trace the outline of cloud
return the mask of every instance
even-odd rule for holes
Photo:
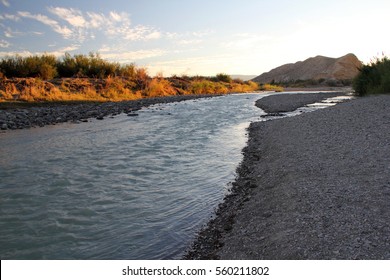
[[[70,24],[75,27],[83,27],[86,25],[86,21],[81,12],[81,11],[71,8],[53,7],[49,7],[48,10],[53,14],[66,21]]]
[[[184,40],[186,39],[178,41],[178,44],[181,45],[192,45],[199,44],[203,42],[204,41],[200,39]]]
[[[133,26],[130,19],[130,13],[111,11],[107,13],[85,12],[73,8],[57,7],[52,6],[47,8],[49,15],[41,14],[36,14],[26,11],[19,11],[14,15],[6,14],[0,16],[0,20],[12,20],[17,21],[22,18],[34,20],[50,27],[55,32],[61,34],[63,38],[76,41],[80,43],[88,39],[94,40],[98,36],[99,32],[104,35],[110,37],[110,39],[118,39],[130,41],[146,41],[160,39],[163,35],[159,30],[154,27],[142,25],[137,25]],[[8,31],[8,37],[11,37],[12,33]]]
[[[162,37],[162,35],[159,31],[155,31],[151,30],[150,33],[145,36],[145,39],[148,40],[158,39]]]
[[[2,20],[6,20],[19,21],[20,18],[18,16],[10,14],[3,14],[5,15],[0,15],[0,19]]]
[[[60,52],[63,54],[63,53],[72,51],[76,50],[80,48],[80,45],[75,44],[65,47],[62,48],[57,51]]]
[[[102,14],[100,14],[92,12],[87,12],[87,15],[89,19],[88,24],[89,27],[94,29],[98,29],[105,25],[106,20],[106,17]]]
[[[59,57],[63,56],[65,52],[72,51],[77,49],[81,46],[77,45],[71,45],[66,47],[65,47],[55,50],[47,52],[31,52],[26,50],[22,51],[2,52],[0,52],[0,57],[12,56],[16,56],[17,55],[23,57],[27,57],[37,55],[37,56],[46,55],[53,55],[57,57]]]
[[[130,41],[149,40],[158,39],[162,36],[160,32],[154,28],[142,25],[132,26],[129,13],[123,12],[110,11],[108,14],[89,12],[83,13],[79,10],[71,8],[55,7],[51,7],[47,9],[53,14],[70,24],[74,34],[77,37],[82,41],[89,34],[89,38],[95,38],[94,31],[98,30],[104,33],[106,36],[123,38]]]
[[[115,22],[123,22],[129,24],[130,24],[130,19],[128,14],[124,12],[120,13],[114,12],[116,11],[111,11],[109,14],[110,19],[114,21]]]
[[[2,39],[0,41],[0,47],[3,48],[7,48],[12,45],[9,43],[9,42]]]
[[[107,30],[107,34],[115,36],[120,36],[127,40],[134,41],[139,41],[143,40],[145,41],[150,40],[157,39],[161,37],[161,33],[158,31],[146,26],[138,25],[133,28],[129,26],[124,26],[121,28]]]
[[[164,55],[166,51],[160,49],[144,50],[133,51],[123,52],[110,52],[112,49],[106,46],[101,49],[100,48],[101,56],[101,57],[105,59],[112,60],[122,63],[128,63],[148,58],[156,57]],[[104,51],[109,51],[107,52],[102,52]]]
[[[2,4],[7,7],[10,7],[10,2],[9,4],[8,0],[1,0]]]
[[[205,31],[200,31],[192,32],[192,36],[198,37],[201,38],[209,35],[215,32],[211,30],[203,30]]]
[[[30,12],[24,11],[19,11],[18,14],[20,17],[32,19],[40,22],[52,28],[52,30],[60,34],[65,38],[70,38],[73,33],[71,29],[66,26],[60,26],[58,22],[52,19],[51,19],[45,15],[39,14],[31,14]]]
[[[19,52],[14,51],[12,52],[0,52],[0,57],[14,56],[18,55],[16,56],[26,57],[34,55],[34,54],[29,51],[17,51]]]
[[[13,38],[17,36],[23,35],[24,33],[17,31],[12,30],[10,27],[6,27],[6,29],[4,31],[4,36],[8,38]]]

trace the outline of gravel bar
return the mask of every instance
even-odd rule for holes
[[[265,97],[256,101],[256,105],[262,109],[268,114],[277,113],[288,112],[293,111],[307,104],[318,102],[324,99],[338,96],[345,95],[347,92],[342,92],[329,92],[309,93],[287,94],[278,94]]]
[[[390,95],[380,95],[354,99],[331,107],[292,117],[269,121],[252,123],[249,128],[249,137],[248,144],[244,151],[244,159],[238,169],[238,176],[233,185],[232,192],[219,207],[215,218],[200,232],[196,241],[184,258],[189,259],[384,259],[390,259],[390,109]],[[291,97],[279,95],[281,99]]]
[[[208,95],[203,94],[201,95],[189,95],[149,98],[131,101],[115,102],[103,102],[105,103],[90,102],[62,104],[54,102],[42,103],[30,103],[12,104],[18,108],[0,109],[0,130],[17,129],[21,129],[35,127],[41,127],[47,125],[52,125],[65,122],[88,122],[88,119],[94,118],[101,120],[110,115],[113,116],[123,113],[127,113],[130,117],[138,115],[135,112],[143,108],[160,103],[167,103],[178,102],[192,99],[207,98],[221,96],[217,94]]]

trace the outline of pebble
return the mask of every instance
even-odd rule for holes
[[[129,116],[138,116],[137,111],[145,107],[160,103],[167,103],[178,102],[193,99],[203,98],[219,96],[217,93],[212,95],[190,95],[163,97],[152,98],[140,100],[118,102],[96,103],[68,104],[70,105],[57,104],[53,103],[45,106],[40,106],[24,108],[10,109],[0,109],[0,130],[17,129],[22,129],[39,126],[52,125],[57,123],[70,122],[74,123],[83,122],[88,122],[88,118],[95,118],[101,120],[110,115],[114,116],[124,112]]]

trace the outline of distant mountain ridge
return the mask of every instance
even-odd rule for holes
[[[321,80],[319,79],[328,80],[349,80],[354,78],[359,73],[358,69],[362,66],[361,62],[354,54],[350,53],[339,58],[333,58],[322,56],[311,57],[303,61],[283,65],[271,70],[256,77],[252,80],[259,83],[269,83],[273,82],[280,83],[301,80]]]

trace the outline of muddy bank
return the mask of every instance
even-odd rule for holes
[[[352,100],[332,107],[293,117],[264,122],[252,123],[249,129],[249,144],[244,150],[244,159],[238,170],[239,175],[234,185],[232,193],[219,208],[217,215],[200,234],[191,251],[187,253],[186,258],[193,259],[390,259],[390,203],[390,149],[389,136],[390,118],[388,109],[390,105],[390,95],[382,95]]]
[[[212,95],[189,95],[151,98],[121,102],[91,103],[67,104],[53,103],[35,104],[38,106],[32,106],[32,103],[18,105],[13,104],[14,108],[10,105],[5,109],[0,109],[0,130],[17,129],[21,129],[49,125],[66,122],[86,122],[91,118],[95,118],[101,120],[110,115],[113,116],[123,113],[127,113],[130,117],[136,115],[136,111],[140,110],[141,108],[146,107],[160,103],[169,103],[201,98],[207,98],[219,96],[217,93]]]

